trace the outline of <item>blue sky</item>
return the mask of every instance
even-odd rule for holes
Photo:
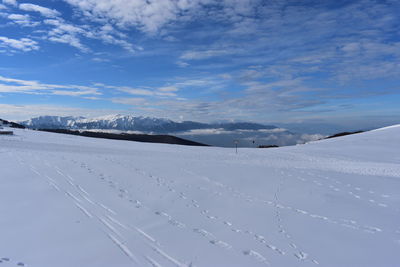
[[[359,127],[371,127],[400,122],[400,0],[381,1],[365,0],[356,1],[228,0],[166,0],[162,1],[126,0],[41,0],[2,0],[0,7],[0,117],[19,120],[41,115],[80,115],[90,117],[116,113],[170,118],[174,120],[218,121],[223,120],[252,121],[266,123],[331,123]]]

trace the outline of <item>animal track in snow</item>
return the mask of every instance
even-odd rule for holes
[[[255,259],[260,262],[265,263],[263,264],[269,265],[269,263],[266,258],[259,253],[253,250],[244,250],[243,253],[244,255],[249,256]]]
[[[307,259],[308,255],[309,254],[300,251],[300,252],[294,254],[299,260],[303,260]]]
[[[351,190],[347,192],[357,199],[363,199],[360,194],[362,192],[373,195],[376,197],[380,197],[384,199],[390,198],[390,195],[386,194],[376,194],[376,192],[372,190],[367,190],[357,186],[352,185],[354,184],[348,183],[344,185]],[[308,175],[324,179],[333,183],[340,185],[344,184],[343,183],[334,178],[329,177],[325,175],[315,174],[308,172]],[[370,199],[370,198],[366,196],[365,198],[367,198],[370,203],[377,204],[378,206],[386,208],[388,205],[384,203],[380,203],[378,200]],[[340,189],[334,186],[330,185],[329,187],[335,191],[340,191]],[[357,191],[358,193],[356,194],[352,191]]]
[[[299,245],[295,243],[293,239],[286,229],[282,223],[281,211],[279,210],[284,209],[285,209],[285,206],[278,204],[279,198],[279,194],[284,184],[285,178],[281,178],[281,179],[276,189],[276,191],[274,197],[275,201],[273,203],[276,209],[275,212],[275,218],[277,219],[278,225],[278,232],[284,236],[287,240],[289,247],[290,247],[296,251],[294,255],[297,259],[302,261],[307,259],[308,255],[309,254],[305,252],[301,250],[300,251]],[[315,216],[319,216],[320,218],[327,219],[326,217],[317,215],[311,215],[306,211],[300,209],[294,208],[289,207],[289,210],[295,211],[297,213],[305,215]],[[318,264],[317,260],[312,259],[311,260],[314,264]],[[283,176],[281,177],[285,177],[285,173],[282,172]],[[320,185],[322,186],[323,185],[319,183],[316,185]]]
[[[231,245],[225,242],[218,240],[210,240],[209,242],[214,245],[218,246],[225,249],[231,249],[232,247]]]
[[[10,266],[11,263],[11,266],[27,266],[27,264],[21,261],[18,261],[14,262],[11,258],[7,257],[4,257],[0,258],[0,263],[2,266],[4,262],[6,264],[3,266]]]

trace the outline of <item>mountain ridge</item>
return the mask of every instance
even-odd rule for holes
[[[168,119],[127,115],[119,115],[111,115],[93,118],[89,118],[68,116],[42,116],[19,122],[24,126],[37,129],[41,128],[52,129],[67,129],[71,130],[76,129],[109,129],[131,131],[137,131],[149,133],[151,132],[160,133],[172,133],[203,129],[212,129],[237,130],[256,130],[267,129],[269,130],[279,128],[272,125],[265,125],[257,123],[248,122],[214,123],[205,123],[190,121],[176,122]]]
[[[41,131],[62,134],[66,134],[80,136],[95,138],[99,138],[117,140],[132,141],[148,143],[155,143],[170,144],[192,146],[209,146],[209,145],[185,139],[170,135],[160,135],[138,134],[132,134],[124,133],[118,134],[114,133],[98,132],[83,131],[63,129],[38,129]]]

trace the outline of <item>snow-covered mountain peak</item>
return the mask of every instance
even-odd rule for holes
[[[26,121],[20,122],[23,124],[28,127],[31,127],[36,128],[37,125],[45,126],[60,127],[64,127],[66,126],[73,127],[75,121],[79,120],[84,119],[84,117],[66,116],[67,117],[55,116],[38,116],[40,117],[33,118]]]
[[[101,121],[114,121],[123,119],[127,119],[129,118],[133,119],[134,117],[130,115],[112,114],[113,115],[108,115],[91,118],[84,118],[78,121],[78,122],[83,123]]]
[[[153,129],[154,127],[158,128],[168,124],[175,123],[172,121],[167,119],[138,116],[115,114],[114,115],[110,115],[91,118],[67,116],[68,117],[54,116],[42,116],[30,119],[31,120],[20,122],[30,128],[61,128],[76,129],[80,128],[85,129],[106,129],[129,130],[139,130],[152,131],[158,129]]]

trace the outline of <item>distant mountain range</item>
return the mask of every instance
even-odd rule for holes
[[[270,130],[278,128],[270,125],[264,125],[256,123],[241,122],[223,123],[202,123],[191,121],[176,122],[168,119],[145,117],[136,117],[128,115],[111,115],[90,119],[79,117],[41,116],[20,122],[23,125],[29,128],[40,129],[84,129],[88,130],[93,129],[116,130],[125,131],[136,131],[146,133],[161,133],[159,134],[185,132],[193,130],[208,129],[221,129],[226,131],[243,130]]]
[[[0,119],[0,126],[2,125],[11,127],[12,128],[20,128],[22,129],[26,127],[20,124],[14,123],[16,122],[11,122],[6,120]]]
[[[188,140],[200,143],[214,146],[231,147],[235,146],[238,140],[238,147],[277,146],[293,145],[323,138],[324,136],[317,134],[313,135],[294,133],[286,129],[274,126],[248,122],[203,123],[191,121],[176,122],[168,119],[125,115],[111,115],[91,119],[80,117],[43,116],[20,122],[20,124],[32,129],[63,130],[110,133],[111,134],[136,134],[171,135]]]

